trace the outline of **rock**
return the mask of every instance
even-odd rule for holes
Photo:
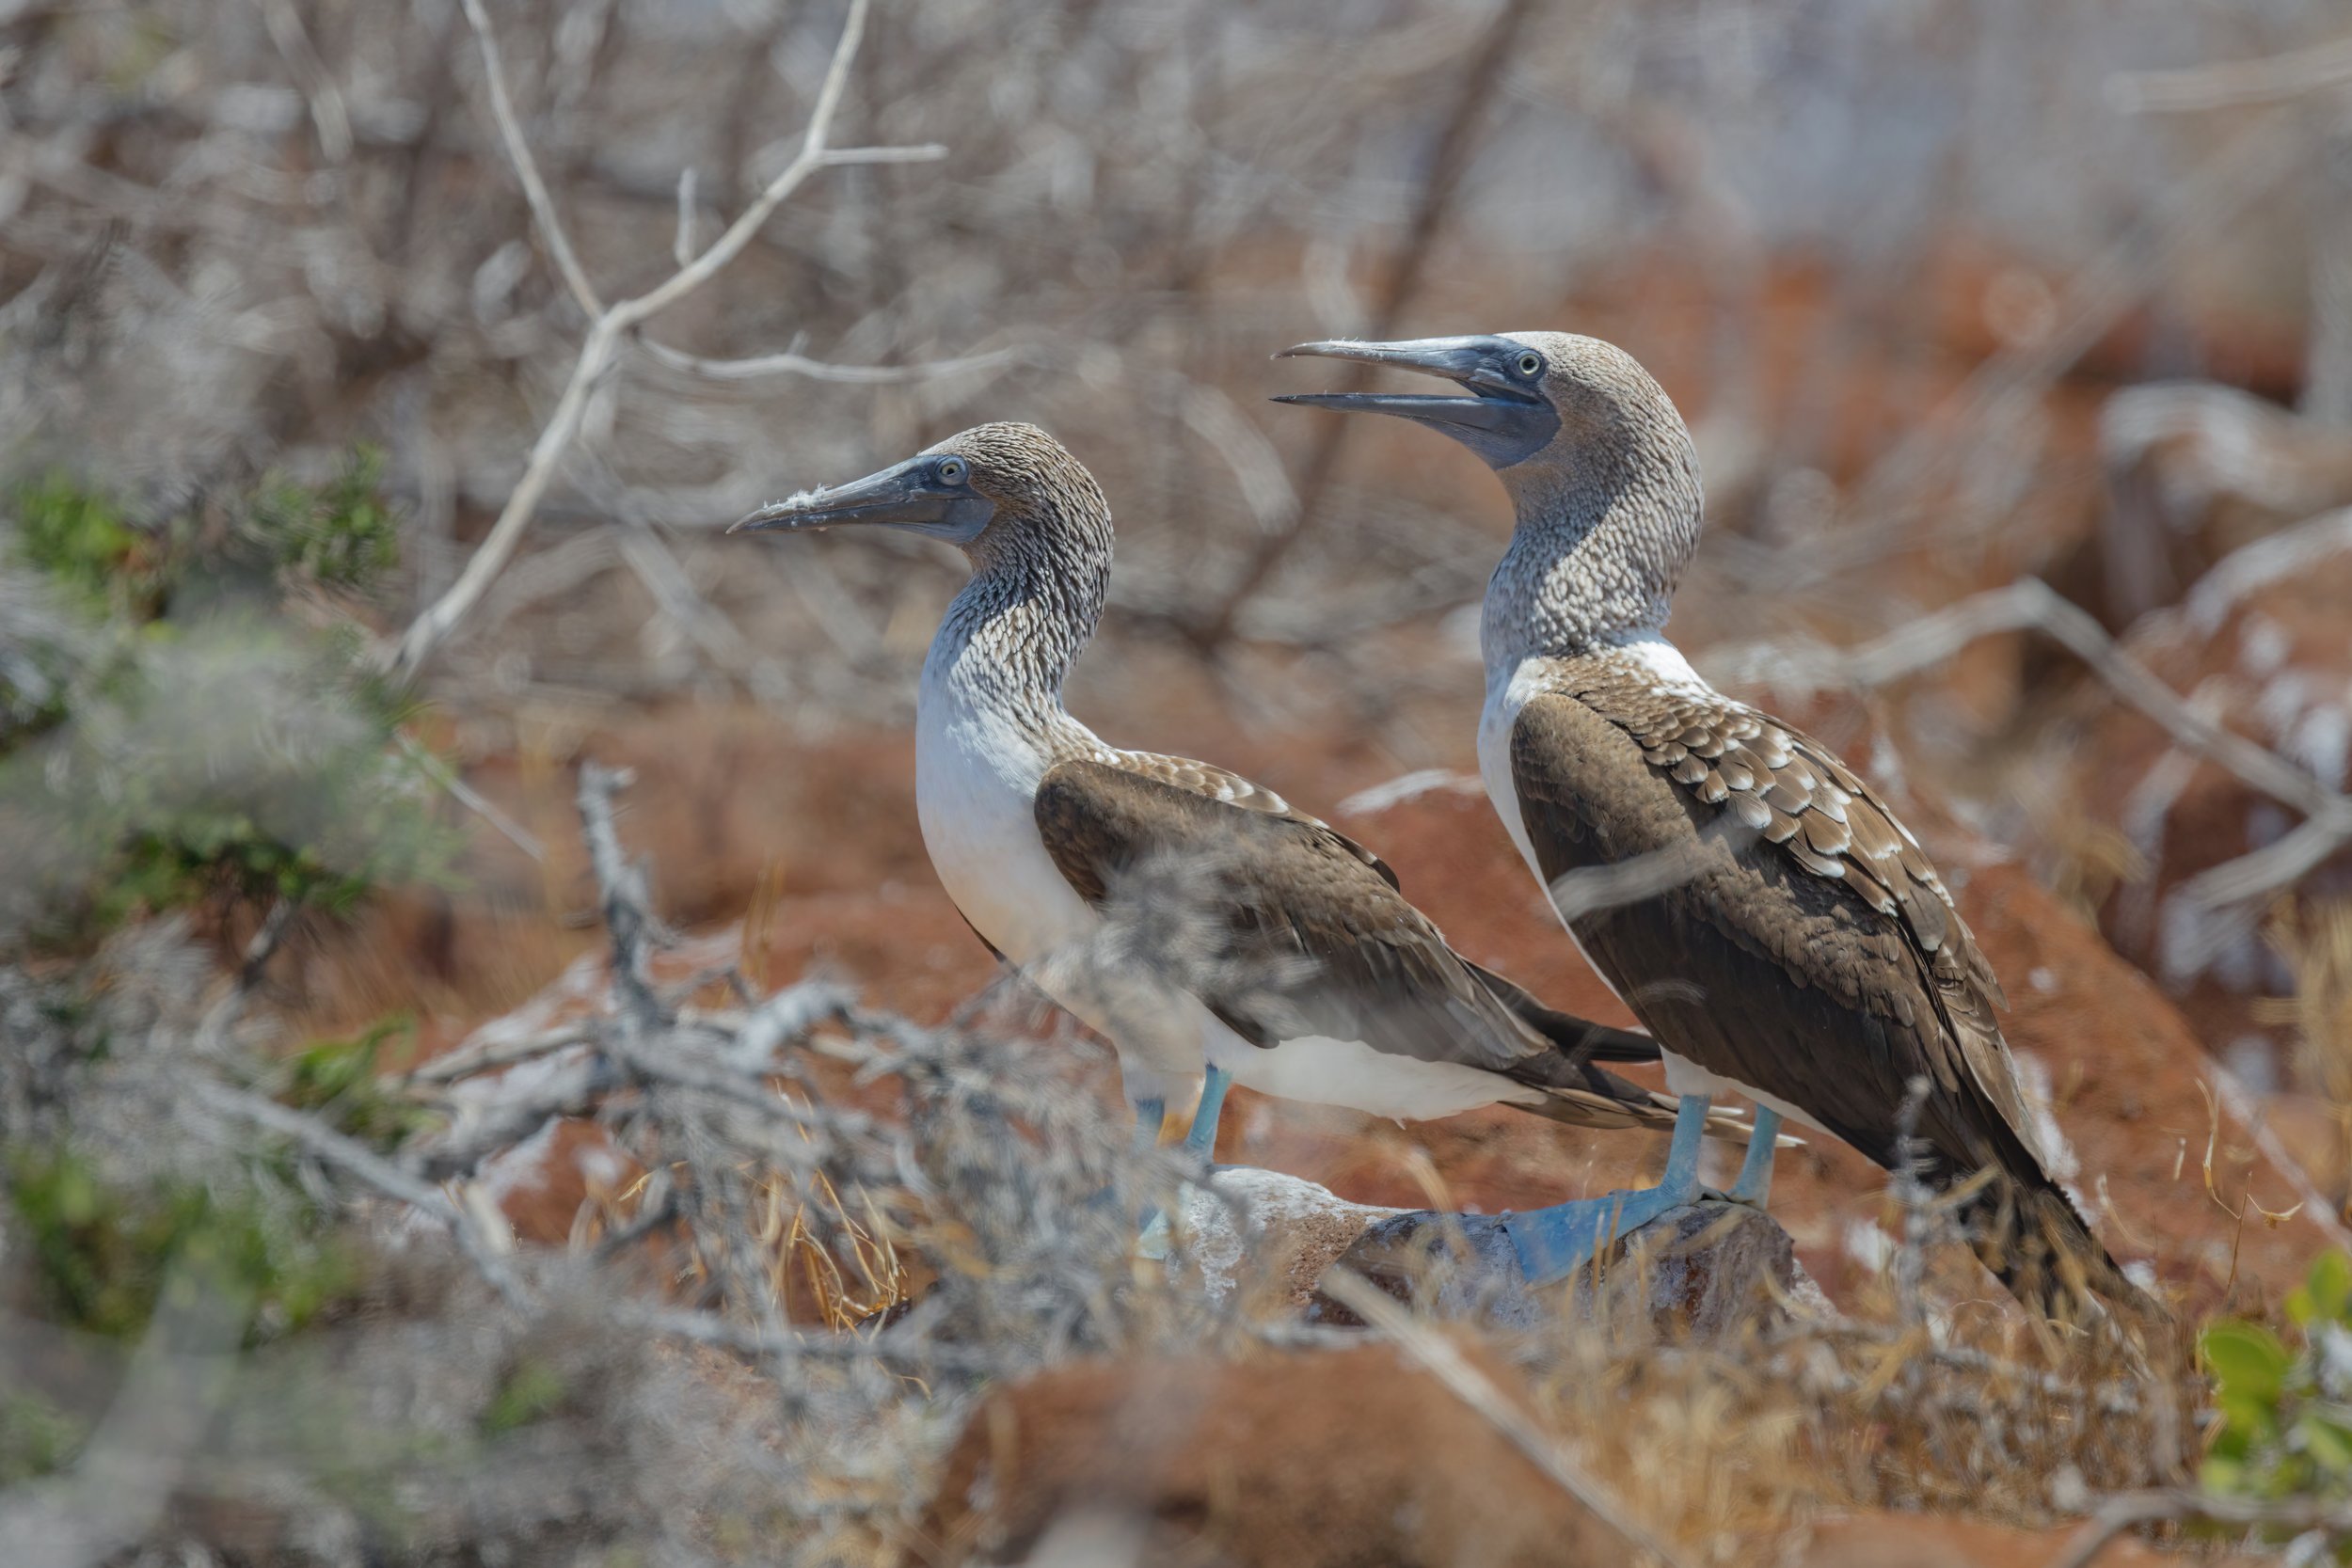
[[[1061,1367],[991,1395],[971,1417],[947,1461],[908,1563],[1007,1562],[1232,1563],[1237,1568],[1328,1568],[1375,1563],[1405,1568],[1582,1568],[1635,1561],[1634,1547],[1551,1481],[1490,1423],[1388,1344],[1369,1344],[1232,1364],[1204,1359]],[[1457,1347],[1498,1387],[1518,1398],[1517,1372],[1473,1340]]]
[[[1435,1317],[1505,1326],[1531,1326],[1565,1309],[1585,1315],[1597,1311],[1595,1276],[1581,1271],[1566,1288],[1531,1286],[1501,1217],[1353,1205],[1312,1182],[1265,1170],[1228,1166],[1213,1174],[1213,1191],[1190,1190],[1182,1220],[1190,1260],[1214,1293],[1263,1283],[1268,1307],[1327,1326],[1361,1326],[1360,1319],[1320,1289],[1330,1269],[1351,1269],[1399,1300]],[[1673,1212],[1632,1234],[1605,1266],[1597,1291],[1616,1281],[1640,1280],[1639,1307],[1664,1332],[1719,1338],[1761,1313],[1785,1311],[1790,1302],[1833,1317],[1828,1302],[1796,1260],[1793,1243],[1778,1224],[1758,1211],[1708,1199]]]
[[[1239,1287],[1263,1291],[1263,1307],[1277,1312],[1297,1311],[1307,1306],[1323,1273],[1373,1226],[1406,1214],[1407,1211],[1349,1202],[1316,1183],[1271,1170],[1247,1166],[1223,1166],[1211,1173],[1212,1190],[1186,1187],[1182,1221],[1186,1260],[1200,1271],[1204,1288],[1219,1297]]]

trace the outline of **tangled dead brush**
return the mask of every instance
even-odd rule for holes
[[[1824,1513],[1865,1507],[1962,1513],[2023,1524],[2046,1524],[2080,1513],[2096,1496],[2181,1484],[2193,1468],[2205,1390],[2163,1329],[2106,1317],[2060,1333],[1984,1296],[1984,1278],[1954,1215],[1955,1203],[1898,1173],[1887,1196],[1887,1227],[1897,1239],[1879,1275],[1839,1314],[1817,1297],[1754,1319],[1724,1338],[1698,1339],[1661,1323],[1645,1282],[1629,1273],[1605,1283],[1590,1313],[1559,1320],[1518,1347],[1533,1390],[1597,1478],[1693,1562],[1739,1561],[1756,1540]]]
[[[42,1403],[0,1414],[0,1530],[89,1560],[148,1547],[285,1563],[425,1562],[454,1551],[522,1561],[888,1562],[980,1388],[1082,1356],[1260,1355],[1324,1339],[1274,1309],[1279,1289],[1194,1290],[1187,1268],[1137,1270],[1132,1253],[1137,1209],[1169,1201],[1184,1169],[1172,1152],[1142,1151],[1014,997],[985,999],[947,1027],[921,1028],[814,980],[758,997],[728,965],[658,984],[659,928],[613,818],[621,777],[589,767],[579,796],[612,942],[609,1005],[526,1037],[487,1037],[390,1085],[458,1111],[433,1133],[384,1148],[358,1130],[403,1123],[293,1106],[236,990],[206,1001],[203,967],[167,929],[118,942],[81,1005],[11,972],[0,1006],[26,1043],[0,1074],[9,1148],[56,1149],[89,1178],[68,1224],[24,1157],[8,1167],[0,1351]],[[1966,1305],[1982,1284],[1944,1208],[1899,1180],[1889,1216],[1898,1237],[1882,1291],[1850,1318],[1799,1311],[1716,1343],[1674,1337],[1643,1312],[1602,1307],[1508,1341],[1549,1430],[1688,1561],[1725,1561],[1809,1512],[1869,1503],[2041,1519],[2078,1512],[2095,1494],[2175,1481],[2194,1442],[2197,1393],[2120,1333],[2039,1338],[2011,1311]],[[564,1248],[517,1248],[485,1195],[484,1166],[563,1119],[593,1120],[641,1174],[598,1196]],[[195,1188],[252,1243],[234,1269],[198,1267],[205,1225],[182,1225],[175,1262],[105,1328],[59,1307],[56,1248],[103,1263],[108,1236],[155,1235],[138,1195]],[[111,1489],[126,1443],[161,1481],[141,1498]],[[135,1441],[103,1412],[149,1402]],[[208,1381],[154,1369],[227,1367]]]
[[[347,1098],[303,1110],[238,989],[207,999],[208,965],[172,927],[117,942],[75,989],[7,971],[0,999],[12,1037],[0,1074],[7,1206],[0,1208],[0,1361],[36,1391],[1,1413],[0,1535],[39,1544],[32,1561],[94,1560],[146,1545],[291,1562],[427,1561],[453,1549],[514,1559],[715,1562],[878,1560],[976,1386],[1075,1356],[1232,1344],[1234,1311],[1132,1271],[1136,1213],[1173,1196],[1175,1156],[1138,1153],[1074,1074],[1072,1049],[976,1018],[927,1030],[811,982],[759,999],[729,970],[659,986],[651,953],[664,939],[612,821],[620,776],[587,768],[580,797],[612,941],[609,1008],[382,1085],[437,1104],[475,1077],[487,1085],[436,1132],[386,1147],[364,1132],[405,1121],[358,1114]],[[564,1119],[594,1120],[644,1176],[606,1196],[564,1249],[517,1249],[480,1176]],[[122,1439],[111,1416],[150,1398],[158,1365],[170,1409]],[[110,1479],[135,1461],[158,1478],[150,1497],[121,1497]],[[112,1277],[138,1247],[164,1259],[127,1281]]]

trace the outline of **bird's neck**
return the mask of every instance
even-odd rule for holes
[[[1512,541],[1490,578],[1482,614],[1481,641],[1489,680],[1505,680],[1529,657],[1570,657],[1660,637],[1667,618],[1674,588],[1696,544],[1702,515],[1698,477],[1686,437],[1680,448],[1656,454],[1661,461],[1624,465],[1613,473],[1588,464],[1572,472],[1503,471],[1518,515]]]
[[[1106,528],[1100,536],[1022,536],[992,541],[974,554],[974,576],[950,604],[926,660],[924,695],[1012,721],[1043,734],[1055,730],[1063,715],[1062,689],[1068,672],[1093,634],[1107,594],[1111,554]]]

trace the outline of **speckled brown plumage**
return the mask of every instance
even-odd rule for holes
[[[2053,1181],[1994,1014],[1999,987],[1924,853],[1875,793],[1809,738],[1728,700],[1697,691],[1663,691],[1619,661],[1601,657],[1558,660],[1555,690],[1525,705],[1512,738],[1512,764],[1530,839],[1548,879],[1655,852],[1684,856],[1689,874],[1661,894],[1583,912],[1571,923],[1582,946],[1667,1051],[1789,1102],[1884,1166],[1899,1160],[1894,1115],[1915,1077],[1930,1085],[1917,1122],[1925,1178],[1942,1187],[1989,1166],[2003,1177],[1977,1206],[1988,1263],[2047,1310],[2067,1264],[2106,1263],[2083,1219]],[[2109,1262],[2102,1282],[2122,1289]]]
[[[1638,863],[1676,868],[1629,897],[1560,900],[1581,946],[1667,1051],[1710,1073],[1772,1095],[1889,1167],[1899,1163],[1898,1112],[1915,1077],[1930,1085],[1917,1127],[1931,1181],[1951,1187],[1989,1167],[1996,1178],[1970,1201],[1985,1259],[2030,1306],[2056,1311],[2086,1282],[2115,1298],[2140,1301],[2053,1178],[1996,1019],[2002,990],[1926,853],[1876,792],[1816,740],[1708,687],[1662,639],[1673,591],[1695,551],[1704,517],[1695,451],[1674,404],[1631,356],[1596,339],[1522,332],[1511,338],[1543,356],[1543,394],[1560,415],[1560,430],[1537,453],[1497,470],[1518,512],[1514,537],[1489,585],[1482,626],[1496,754],[1487,775],[1499,807],[1518,817],[1538,873],[1557,890],[1564,876]]]
[[[1402,895],[1389,868],[1350,838],[1261,790],[1246,805],[1225,798],[1231,774],[1181,759],[1121,752],[1117,761],[1074,759],[1053,768],[1039,788],[1035,814],[1049,855],[1084,899],[1107,911],[1139,877],[1144,897],[1185,902],[1212,914],[1208,931],[1186,933],[1202,950],[1159,956],[1228,1027],[1261,1047],[1307,1035],[1362,1041],[1384,1053],[1481,1067],[1546,1092],[1543,1115],[1594,1129],[1672,1125],[1675,1101],[1595,1066],[1597,1055],[1647,1056],[1649,1042],[1558,1014],[1455,955],[1431,922]],[[1548,1033],[1520,1014],[1523,1006],[1576,1030],[1570,1038]],[[1717,1128],[1737,1136],[1740,1127],[1726,1118]]]
[[[1595,1067],[1597,1060],[1655,1061],[1656,1046],[1645,1037],[1564,1015],[1453,953],[1433,926],[1398,893],[1396,877],[1376,856],[1259,784],[1209,763],[1107,746],[1063,708],[1061,683],[1096,627],[1107,588],[1113,540],[1109,505],[1093,475],[1052,436],[1033,425],[1002,422],[969,429],[928,450],[966,459],[970,487],[997,502],[988,526],[966,546],[975,576],[946,615],[926,670],[963,702],[1019,730],[1051,764],[1036,791],[1033,816],[1048,857],[1087,902],[1106,909],[1129,878],[1152,872],[1158,917],[1216,936],[1207,953],[1159,954],[1214,1015],[1261,1047],[1307,1033],[1362,1041],[1390,1053],[1484,1067],[1545,1092],[1541,1113],[1586,1127],[1669,1126],[1675,1102]],[[1728,1135],[1744,1135],[1736,1116],[1716,1124]]]

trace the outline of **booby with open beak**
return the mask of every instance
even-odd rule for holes
[[[1835,1134],[1893,1169],[1908,1085],[1927,1085],[1916,1125],[1925,1180],[1947,1189],[1993,1174],[1966,1201],[1979,1254],[2026,1305],[2052,1315],[2085,1289],[2144,1306],[2052,1175],[1995,1015],[2002,990],[1929,858],[1880,795],[1816,739],[1709,687],[1663,634],[1674,592],[1699,542],[1704,511],[1697,456],[1683,419],[1656,381],[1622,349],[1588,337],[1541,331],[1385,342],[1316,341],[1285,353],[1397,368],[1454,382],[1459,394],[1290,394],[1277,402],[1403,418],[1460,441],[1496,471],[1516,508],[1516,531],[1486,592],[1481,630],[1487,688],[1479,734],[1480,768],[1491,801],[1574,940],[1658,1041],[1684,1117],[1660,1186],[1515,1217],[1509,1224],[1529,1275],[1572,1268],[1606,1239],[1689,1200],[1697,1189],[1697,1130],[1715,1095],[1734,1091],[1756,1103],[1756,1132],[1731,1196],[1762,1205],[1783,1117]]]

